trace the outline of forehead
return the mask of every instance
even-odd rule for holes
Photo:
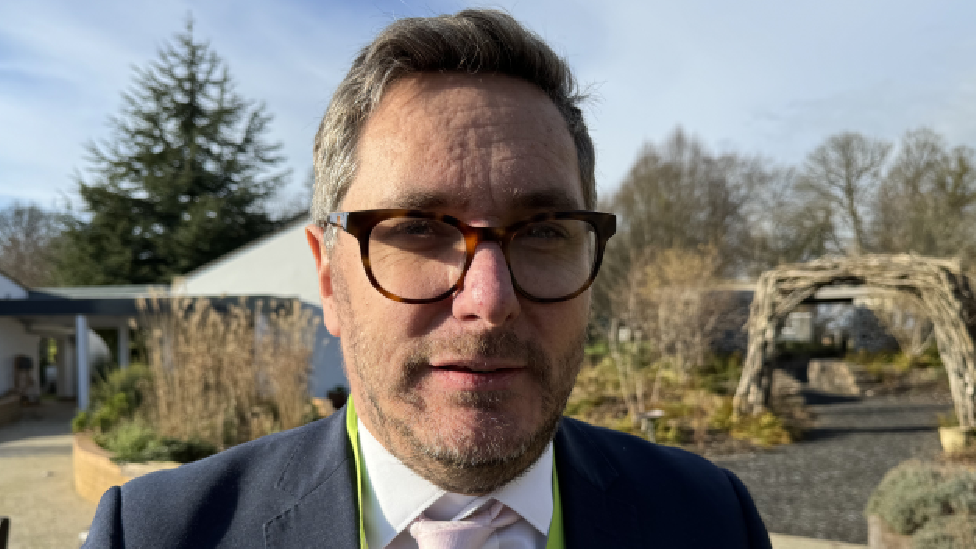
[[[342,209],[407,208],[447,210],[453,213],[501,217],[503,213],[524,210],[580,209],[584,205],[574,144],[561,114],[545,94],[529,83],[509,77],[494,75],[425,74],[402,79],[390,87],[364,128],[357,147],[357,172]]]

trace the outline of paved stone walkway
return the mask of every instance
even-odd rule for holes
[[[74,490],[72,473],[70,421],[74,413],[74,404],[46,401],[39,407],[24,409],[24,417],[18,422],[0,427],[0,515],[11,517],[9,549],[55,549],[76,548],[80,546],[79,534],[87,530],[94,515],[96,506],[78,496]]]

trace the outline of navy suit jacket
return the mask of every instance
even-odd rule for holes
[[[347,436],[344,409],[327,418],[299,428],[269,436],[230,449],[209,458],[170,470],[149,474],[107,491],[101,499],[85,547],[98,548],[295,548],[318,547],[359,549],[359,536],[355,462]],[[696,455],[673,448],[651,444],[639,438],[564,418],[554,440],[567,549],[597,547],[632,548],[771,549],[768,535],[747,490],[733,474]]]

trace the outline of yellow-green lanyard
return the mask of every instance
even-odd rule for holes
[[[358,436],[358,422],[351,395],[347,400],[346,427],[347,433],[353,450],[356,467],[357,495],[357,501],[359,520],[359,536],[361,549],[368,549],[365,533],[362,508],[362,471],[363,467],[361,457]],[[553,506],[553,513],[546,545],[546,549],[564,549],[563,525],[557,473],[554,460],[552,472]]]

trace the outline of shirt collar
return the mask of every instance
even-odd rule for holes
[[[526,472],[493,493],[480,497],[451,494],[427,481],[404,464],[375,439],[361,421],[357,420],[364,468],[362,509],[367,543],[370,548],[383,548],[430,506],[436,504],[439,510],[458,510],[454,518],[461,518],[477,509],[488,499],[496,499],[511,508],[543,535],[547,536],[553,513],[552,483],[553,449],[551,441],[541,456]]]

